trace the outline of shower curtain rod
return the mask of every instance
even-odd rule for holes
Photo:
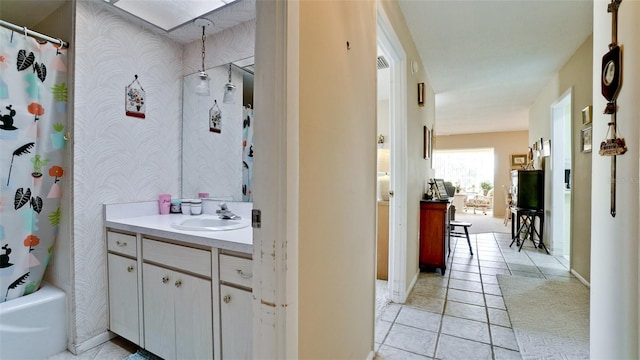
[[[58,38],[54,38],[37,32],[32,30],[30,30],[25,27],[20,26],[7,22],[3,20],[0,20],[0,25],[16,32],[24,34],[43,40],[58,44],[65,48],[69,48],[69,43],[62,40]]]

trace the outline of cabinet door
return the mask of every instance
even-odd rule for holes
[[[140,344],[139,332],[138,293],[138,285],[137,278],[138,274],[136,260],[121,256],[109,253],[108,256],[108,277],[109,299],[109,326],[111,331],[138,345]]]
[[[213,331],[212,298],[212,281],[181,273],[175,273],[175,278],[170,282],[175,295],[176,353],[178,359],[213,359]]]
[[[221,307],[221,317],[222,359],[252,359],[252,329],[253,325],[252,314],[252,292],[224,285],[220,285]]]
[[[143,263],[143,296],[144,318],[144,332],[145,348],[151,352],[167,360],[176,359],[176,353],[174,303],[174,283],[177,277],[176,272],[150,264]]]
[[[445,258],[446,254],[445,251],[447,251],[445,241],[448,241],[447,236],[447,203],[437,202],[421,202],[420,209],[420,241],[419,262],[420,268],[441,268],[443,275],[446,267]]]

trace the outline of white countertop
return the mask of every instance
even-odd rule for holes
[[[180,220],[200,216],[212,216],[212,214],[193,215],[173,214],[162,215],[158,214],[158,205],[157,201],[122,204],[108,204],[104,206],[105,227],[125,231],[145,234],[151,236],[159,237],[179,242],[252,254],[253,250],[253,228],[249,226],[236,230],[214,231],[192,231],[175,229],[171,224]],[[227,202],[229,209],[240,215],[244,219],[250,219],[251,203],[235,203]]]

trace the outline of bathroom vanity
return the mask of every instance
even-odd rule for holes
[[[232,230],[211,231],[201,230],[178,230],[175,225],[186,219],[212,217],[216,215],[208,214],[194,216],[178,214],[158,215],[157,201],[140,203],[105,205],[105,231],[107,252],[110,331],[165,359],[251,359],[252,352],[252,228],[248,226]],[[251,203],[235,203],[243,219],[249,219]]]

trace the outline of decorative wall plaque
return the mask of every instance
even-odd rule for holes
[[[138,75],[135,75],[134,79],[125,89],[125,110],[126,116],[129,116],[141,118],[145,118],[145,98],[146,100],[145,92],[142,86],[138,80]]]

